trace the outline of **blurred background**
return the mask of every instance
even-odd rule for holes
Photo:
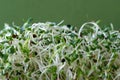
[[[112,22],[116,29],[119,29],[120,23],[120,0],[0,0],[0,29],[2,29],[5,22],[11,25],[13,21],[16,25],[21,25],[29,18],[31,17],[35,20],[32,22],[44,22],[48,21],[55,22],[59,23],[61,20],[64,20],[64,24],[70,24],[79,27],[85,22],[91,21],[95,21],[100,20],[100,25],[108,25]]]

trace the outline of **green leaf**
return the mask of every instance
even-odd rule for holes
[[[14,54],[16,50],[14,47],[15,46],[11,46],[9,50],[10,55],[11,54]]]
[[[29,56],[30,50],[28,44],[29,46],[29,43],[30,39],[27,39],[23,44],[22,46],[20,43],[21,49],[22,51],[25,56]]]
[[[15,63],[15,66],[19,67],[23,66],[23,65],[19,63]]]
[[[25,60],[26,64],[30,59],[28,58],[26,58]]]

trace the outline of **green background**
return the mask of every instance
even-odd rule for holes
[[[117,30],[118,28],[119,30],[120,22],[120,0],[0,0],[0,29],[3,28],[3,24],[6,23],[12,24],[12,22],[15,22],[15,24],[20,25],[23,23],[30,17],[34,18],[34,22],[44,22],[48,21],[57,22],[57,23],[61,21],[62,20],[64,20],[64,24],[70,24],[79,27],[85,22],[88,21],[94,21],[101,20],[100,25],[108,25],[111,23],[113,23]]]

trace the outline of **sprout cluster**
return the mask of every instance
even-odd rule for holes
[[[79,30],[76,30],[74,26],[68,25],[61,25],[61,23],[57,24],[52,22],[47,22],[45,23],[38,23],[30,24],[26,23],[21,27],[14,25],[11,28],[10,26],[6,24],[4,29],[0,31],[0,79],[4,80],[8,79],[9,80],[120,80],[120,61],[119,63],[120,57],[120,32],[113,29],[113,26],[106,28],[102,29],[94,22],[90,22],[83,24]]]

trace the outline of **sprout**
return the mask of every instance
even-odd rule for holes
[[[5,24],[5,28],[4,29],[0,31],[0,79],[5,80],[5,79],[14,80],[119,80],[120,78],[120,65],[119,61],[120,57],[120,32],[115,30],[114,29],[112,23],[111,25],[111,29],[110,27],[103,29],[100,28],[97,23],[93,22],[89,22],[84,24],[80,27],[79,31],[77,31],[70,25],[60,25],[64,22],[62,21],[57,24],[52,22],[40,23],[29,24],[28,20],[22,27],[17,26],[13,24],[13,27],[11,27],[7,24]]]

